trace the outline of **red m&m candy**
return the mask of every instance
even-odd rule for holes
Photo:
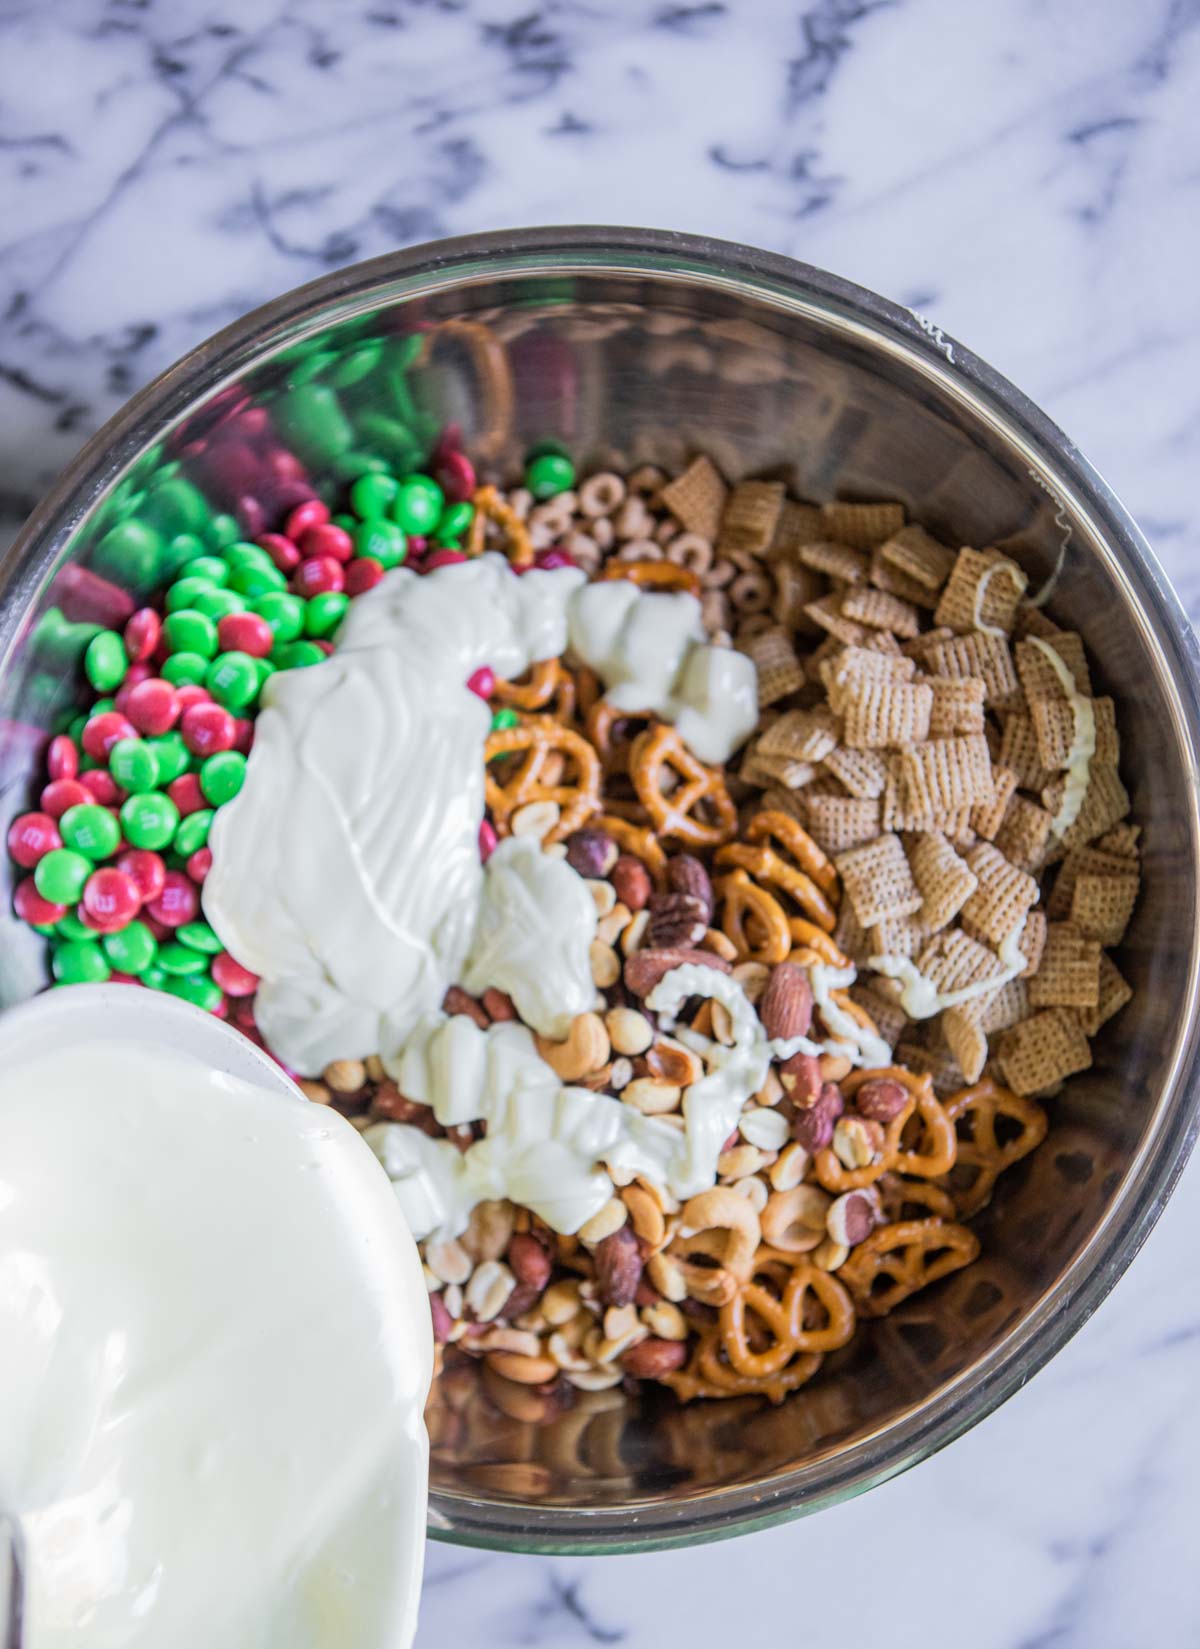
[[[236,736],[234,717],[227,710],[213,702],[194,704],[184,712],[181,728],[185,744],[194,755],[205,756],[233,748]]]
[[[132,877],[116,867],[104,867],[92,873],[84,887],[82,901],[85,918],[90,917],[97,926],[109,932],[125,927],[137,914],[142,903],[139,889]]]
[[[32,869],[45,854],[63,846],[62,839],[54,817],[44,812],[29,812],[15,819],[9,829],[7,839],[8,851],[15,862],[24,869]]]
[[[167,872],[164,860],[158,853],[148,849],[129,849],[120,855],[116,861],[117,867],[133,881],[137,888],[141,902],[150,902],[158,898],[163,890]]]
[[[228,996],[239,998],[250,996],[258,989],[259,977],[238,963],[226,952],[221,952],[213,959],[211,970],[213,979]]]
[[[177,928],[196,919],[200,908],[198,888],[183,872],[171,870],[166,873],[163,889],[159,896],[145,907],[153,918],[168,928]]]
[[[97,799],[90,789],[74,778],[63,778],[54,780],[42,789],[40,800],[42,810],[57,820],[71,807],[92,802]]]
[[[78,750],[73,740],[67,734],[61,734],[51,740],[47,754],[47,772],[51,781],[62,779],[73,779],[78,775],[79,761]]]
[[[341,562],[330,556],[324,555],[307,559],[301,563],[294,576],[294,585],[297,592],[307,598],[326,592],[341,592],[344,587],[345,577]]]
[[[123,739],[136,737],[136,730],[130,721],[122,714],[114,710],[104,712],[88,721],[82,733],[82,744],[87,755],[99,762],[106,760],[113,745]]]
[[[161,678],[150,677],[134,686],[128,694],[125,711],[133,725],[142,733],[148,735],[161,735],[173,727],[181,712],[178,692],[171,683]]]
[[[274,646],[274,633],[265,619],[256,613],[241,612],[224,616],[218,623],[218,641],[222,651],[238,651],[256,658],[266,658]]]

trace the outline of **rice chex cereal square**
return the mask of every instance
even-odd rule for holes
[[[1021,869],[1032,873],[1038,871],[1044,863],[1049,844],[1052,818],[1048,811],[1018,793],[1011,798],[1001,824],[994,837],[995,844],[1009,862]]]
[[[1092,761],[1089,768],[1087,787],[1079,810],[1071,824],[1061,831],[1061,840],[1067,848],[1085,845],[1123,819],[1129,811],[1129,798],[1115,765]],[[1042,792],[1043,803],[1056,819],[1065,797],[1067,780],[1066,776],[1054,780]]]
[[[755,665],[757,673],[759,704],[762,709],[804,686],[806,678],[804,669],[797,658],[789,633],[780,626],[772,626],[749,638],[742,649]]]
[[[954,552],[917,525],[909,525],[883,543],[877,553],[880,560],[935,596],[952,572],[956,560]]]
[[[1011,633],[1019,604],[1027,584],[1026,576],[1015,563],[994,550],[962,548],[934,613],[934,622],[962,633],[991,628]]]
[[[787,710],[759,736],[756,748],[763,756],[776,756],[813,763],[821,761],[837,745],[837,725],[832,711],[826,705],[818,705],[810,709]]]
[[[888,769],[885,758],[874,750],[842,746],[828,753],[823,764],[826,770],[834,775],[852,796],[876,798],[882,795],[886,785]]]
[[[785,487],[781,482],[743,481],[734,487],[726,502],[719,531],[718,550],[722,555],[741,550],[757,556],[765,552],[773,539],[785,496]]]
[[[909,640],[920,633],[920,616],[915,607],[893,595],[873,587],[866,586],[848,591],[843,598],[842,609],[844,616],[874,629],[889,632]]]
[[[994,840],[1016,791],[1017,782],[1015,772],[999,765],[992,768],[993,794],[991,801],[975,804],[971,811],[971,826],[981,838]]]
[[[1080,934],[1068,924],[1050,922],[1039,968],[1029,981],[1028,987],[1030,1003],[1035,1009],[1052,1006],[1083,1008],[1094,1007],[1099,999],[1099,975],[1101,948],[1099,942]]]
[[[1070,914],[1072,925],[1105,945],[1117,945],[1122,941],[1134,910],[1140,887],[1140,878],[1136,875],[1116,877],[1100,876],[1084,873],[1077,877],[1073,892]]]
[[[925,665],[931,674],[955,678],[977,677],[985,682],[987,704],[994,709],[1006,708],[1016,702],[1020,694],[1020,688],[1008,643],[1004,637],[978,632],[937,642],[922,650]]]
[[[932,932],[942,928],[958,914],[966,900],[975,890],[978,884],[975,875],[941,832],[931,831],[913,835],[907,845],[909,860],[916,883],[923,897],[918,917]]]
[[[932,690],[926,685],[869,679],[848,684],[838,698],[844,718],[843,743],[854,749],[906,748],[927,737],[932,704]]]
[[[660,501],[686,530],[715,542],[719,533],[728,490],[724,481],[710,459],[702,455],[694,460],[684,472],[666,485],[660,493]]]
[[[1077,1011],[1077,1017],[1084,1034],[1091,1037],[1131,999],[1133,992],[1131,987],[1108,956],[1102,952],[1100,963],[1098,1000],[1096,1006]]]
[[[881,808],[878,800],[845,796],[813,795],[810,789],[801,793],[801,808],[803,820],[808,831],[827,854],[832,855],[870,841],[879,836],[881,825]]]
[[[869,558],[864,551],[854,549],[849,546],[827,540],[818,540],[800,546],[796,553],[798,561],[809,569],[819,572],[831,578],[855,585],[865,580],[869,565]]]
[[[968,930],[998,949],[1009,939],[1020,933],[1027,914],[1038,898],[1039,891],[1036,879],[1010,864],[993,844],[980,841],[967,855],[967,863],[978,879],[978,888],[964,904],[962,915]]]
[[[905,525],[905,509],[900,503],[871,503],[863,504],[835,501],[821,506],[822,528],[829,538],[862,549],[870,549],[888,539]]]
[[[984,733],[985,729],[985,683],[979,678],[954,679],[934,676],[928,679],[933,695],[930,729],[930,735],[935,738],[964,734]]]
[[[1077,1019],[1067,1008],[1053,1007],[1042,1010],[1003,1034],[998,1050],[998,1060],[1008,1086],[1019,1094],[1036,1094],[1055,1085],[1067,1077],[1090,1068],[1092,1061],[1091,1049]]]
[[[1040,793],[1053,777],[1052,771],[1043,765],[1031,713],[1024,709],[1013,709],[1003,717],[1003,730],[998,757],[998,762],[1016,772],[1019,788]]]
[[[914,881],[899,836],[888,833],[867,844],[837,854],[835,864],[842,879],[845,894],[853,904],[856,917],[863,927],[871,927],[886,917],[901,917],[915,913],[921,905],[921,894]]]
[[[820,512],[817,506],[798,503],[785,497],[777,518],[775,530],[767,552],[767,559],[774,562],[792,558],[800,545],[820,536]]]
[[[985,738],[977,734],[934,740],[902,750],[900,761],[904,784],[911,806],[934,817],[990,800],[994,794],[990,755]]]

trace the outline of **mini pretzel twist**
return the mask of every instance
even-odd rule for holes
[[[1047,1115],[1040,1105],[987,1079],[952,1096],[946,1103],[945,1112],[957,1134],[957,1154],[952,1178],[954,1203],[961,1218],[968,1218],[981,1210],[990,1200],[998,1175],[1042,1144],[1048,1129]],[[997,1122],[1002,1118],[1019,1126],[1018,1135],[1002,1144],[997,1140]]]
[[[730,1187],[718,1186],[692,1197],[684,1206],[681,1216],[681,1233],[669,1247],[679,1266],[692,1297],[718,1306],[731,1298],[739,1285],[750,1278],[761,1237],[759,1217],[750,1201]],[[699,1263],[697,1256],[718,1262],[717,1268]]]
[[[917,1108],[922,1090],[930,1085],[930,1078],[913,1075],[901,1067],[886,1067],[881,1069],[852,1071],[841,1083],[843,1092],[849,1099],[866,1080],[883,1078],[895,1080],[908,1090],[910,1097],[908,1103],[886,1127],[883,1147],[877,1160],[858,1168],[846,1168],[831,1147],[826,1147],[815,1153],[814,1166],[817,1179],[825,1189],[836,1195],[853,1190],[863,1189],[875,1183],[890,1169],[894,1168],[904,1127]]]
[[[753,961],[772,966],[788,958],[791,948],[791,935],[787,916],[775,898],[750,878],[744,870],[737,869],[716,880],[715,889],[721,908],[721,930],[736,948],[739,961]]]
[[[468,537],[468,554],[475,555],[481,554],[485,543],[485,529],[488,522],[500,527],[507,537],[506,552],[514,567],[527,568],[534,564],[534,551],[528,527],[515,511],[500,495],[494,486],[485,485],[476,489],[473,498],[475,510]]]
[[[909,1179],[890,1171],[881,1176],[877,1185],[884,1222],[891,1223],[932,1216],[953,1220],[956,1212],[955,1200],[945,1190],[925,1179]]]
[[[769,1258],[760,1260],[754,1276],[720,1307],[719,1322],[725,1359],[736,1372],[756,1379],[780,1373],[798,1353],[825,1352],[843,1347],[853,1335],[856,1315],[849,1295],[835,1277],[805,1260],[791,1261],[779,1267]],[[775,1293],[769,1285],[778,1269],[784,1274]]]
[[[824,1360],[819,1353],[801,1353],[779,1373],[763,1376],[751,1376],[737,1372],[725,1359],[725,1343],[719,1324],[706,1324],[701,1327],[689,1362],[683,1369],[665,1376],[663,1380],[683,1403],[706,1398],[721,1399],[737,1396],[764,1396],[774,1403],[781,1403],[787,1395],[812,1379]]]
[[[611,837],[622,851],[641,859],[649,871],[659,892],[665,888],[667,875],[667,857],[655,834],[647,828],[610,812],[606,812],[597,816],[592,822],[595,828],[603,831]],[[612,807],[606,798],[604,806]]]
[[[617,709],[607,699],[599,698],[588,710],[585,723],[587,736],[599,754],[606,776],[629,773],[631,753],[637,736],[651,724],[653,718],[651,712],[630,712]]]
[[[737,814],[720,771],[703,765],[689,750],[673,727],[660,723],[637,737],[631,750],[630,771],[636,792],[659,836],[691,846],[713,846],[729,841],[737,828]],[[679,781],[671,788],[668,775]]]
[[[815,881],[803,871],[789,864],[768,846],[731,842],[719,849],[716,856],[717,864],[735,866],[746,871],[760,883],[766,883],[787,893],[821,929],[830,933],[836,925],[836,911]]]
[[[967,1227],[935,1218],[904,1221],[878,1228],[854,1248],[838,1272],[842,1283],[849,1289],[861,1314],[873,1317],[887,1315],[896,1305],[940,1278],[973,1262],[980,1249],[978,1238]]]
[[[586,739],[548,717],[527,720],[515,727],[495,730],[487,738],[484,757],[489,764],[485,783],[486,800],[499,835],[507,834],[512,814],[528,802],[553,801],[561,808],[559,820],[546,835],[546,841],[560,841],[584,824],[598,808],[601,776],[599,759]],[[547,782],[547,770],[554,774],[556,757],[577,770],[573,782],[561,782],[561,769],[554,783]],[[505,756],[521,757],[513,771],[497,775],[490,763]]]
[[[747,826],[746,835],[749,840],[773,842],[793,859],[798,867],[820,887],[830,901],[836,905],[840,899],[840,884],[836,869],[825,853],[797,821],[779,809],[764,809],[754,815]]]
[[[574,682],[557,659],[548,659],[533,664],[524,678],[511,681],[499,678],[495,681],[492,695],[502,706],[509,706],[528,712],[544,709],[557,696],[554,713],[562,719],[569,719],[574,703]],[[564,696],[567,701],[564,711],[563,702]]]
[[[690,568],[667,560],[621,560],[614,556],[605,565],[598,576],[600,580],[626,579],[644,588],[671,591],[683,591],[698,597],[700,592],[700,580]]]
[[[789,960],[807,966],[818,963],[841,970],[852,966],[851,959],[839,948],[830,936],[815,924],[802,917],[793,916],[788,918],[791,941],[794,948]]]

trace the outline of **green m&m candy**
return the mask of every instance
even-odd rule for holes
[[[271,628],[277,645],[298,639],[303,633],[307,606],[303,598],[289,593],[269,593],[252,601],[252,610],[266,621]]]
[[[223,999],[223,991],[208,975],[196,974],[187,976],[165,977],[163,987],[167,992],[209,1012],[215,1011]]]
[[[189,770],[191,755],[181,733],[174,729],[166,733],[155,736],[145,741],[154,753],[158,772],[157,787],[166,787]]]
[[[244,597],[232,590],[210,587],[195,598],[193,605],[197,610],[217,623],[224,617],[245,610],[246,601]]]
[[[404,560],[407,552],[407,540],[405,530],[394,522],[383,518],[373,518],[362,522],[354,528],[353,535],[356,556],[377,559],[386,570],[397,566]]]
[[[449,504],[443,511],[437,525],[435,536],[441,544],[451,544],[461,538],[471,525],[475,512],[474,504],[466,501]]]
[[[220,940],[212,928],[205,921],[198,920],[184,924],[176,930],[176,937],[185,946],[209,956],[219,954],[224,948]]]
[[[207,956],[195,949],[176,941],[169,941],[160,945],[157,956],[157,965],[174,978],[197,974],[206,974],[209,964]]]
[[[109,754],[109,769],[117,783],[125,790],[131,792],[153,791],[161,781],[158,761],[154,750],[140,739],[128,738],[116,741]]]
[[[189,651],[183,651],[170,655],[164,662],[161,672],[162,676],[174,686],[203,683],[210,660],[202,654]]]
[[[195,608],[182,608],[171,612],[164,621],[162,634],[164,643],[169,654],[184,653],[199,654],[206,658],[214,657],[218,649],[218,637],[216,623],[209,617]]]
[[[230,581],[230,567],[225,557],[205,555],[191,562],[188,567],[188,576],[205,580],[210,584],[219,587],[225,587]]]
[[[193,607],[196,599],[214,588],[213,580],[195,576],[189,572],[170,586],[166,593],[164,605],[168,614]]]
[[[100,945],[95,939],[66,941],[54,947],[51,960],[51,967],[55,980],[61,984],[101,983],[109,978],[112,970]]]
[[[571,488],[574,484],[576,471],[573,464],[569,458],[557,452],[545,451],[532,458],[526,467],[525,484],[534,497],[540,500],[547,500]]]
[[[154,963],[158,948],[157,942],[149,928],[142,921],[135,919],[118,932],[106,935],[102,938],[101,943],[105,956],[112,967],[120,972],[136,975],[141,974]]]
[[[122,637],[113,630],[102,630],[88,643],[84,656],[84,668],[89,682],[98,692],[108,693],[120,686],[125,677],[129,662]]]
[[[258,692],[259,678],[254,659],[248,653],[232,650],[216,656],[205,675],[205,687],[218,703],[235,712],[249,705]]]
[[[172,841],[179,824],[179,812],[174,802],[165,794],[152,791],[130,795],[120,808],[120,821],[125,838],[131,846],[159,851]]]
[[[96,941],[96,932],[87,925],[74,911],[69,911],[51,930],[59,937],[66,940]]]
[[[392,508],[393,518],[406,532],[419,535],[431,533],[441,516],[445,501],[443,490],[430,476],[411,475],[404,478]]]
[[[186,859],[206,845],[213,816],[212,809],[197,809],[182,819],[175,833],[172,845],[175,851]]]
[[[265,566],[245,564],[235,568],[230,580],[230,589],[251,600],[272,593],[284,592],[287,587],[287,580],[284,574],[271,563]]]
[[[361,475],[350,488],[350,503],[356,514],[364,520],[378,519],[387,516],[395,501],[400,489],[399,484],[393,476],[383,473]]]
[[[272,660],[279,670],[301,668],[321,663],[326,655],[316,642],[308,640],[297,640],[276,648],[272,655]]]
[[[211,755],[204,760],[200,768],[199,781],[202,793],[214,808],[222,805],[238,794],[244,781],[246,766],[246,757],[238,751],[230,750]]]
[[[496,711],[493,715],[491,725],[493,731],[500,731],[517,726],[519,722],[518,712],[511,708],[506,707]]]
[[[59,905],[74,905],[82,895],[84,885],[92,872],[93,866],[92,860],[80,852],[64,847],[49,851],[37,863],[34,870],[34,883],[37,891],[44,899]]]
[[[67,809],[58,823],[64,846],[92,861],[98,861],[110,857],[117,849],[120,839],[120,827],[108,809],[98,804],[81,803]],[[136,741],[118,741],[122,743],[132,743]]]
[[[349,605],[349,597],[342,592],[326,591],[309,598],[306,605],[305,626],[307,635],[315,639],[330,637],[340,623]]]

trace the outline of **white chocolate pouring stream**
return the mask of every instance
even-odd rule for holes
[[[314,1075],[333,1059],[399,1049],[419,1021],[469,969],[478,989],[496,983],[515,996],[537,1030],[557,1036],[592,997],[586,955],[592,933],[566,867],[555,873],[498,853],[483,871],[476,837],[484,809],[484,744],[490,721],[488,706],[464,685],[481,665],[511,679],[536,661],[571,652],[611,683],[614,703],[672,718],[698,756],[723,761],[754,727],[758,713],[753,664],[738,652],[706,645],[698,602],[690,595],[647,593],[621,581],[588,585],[575,569],[536,570],[519,577],[495,554],[421,576],[397,569],[351,606],[332,659],[309,669],[279,673],[266,686],[243,790],[216,814],[211,837],[213,864],[202,894],[206,916],[232,955],[262,978],[255,1009],[268,1044],[295,1070]],[[551,1011],[542,982],[553,973],[558,998]],[[500,917],[479,930],[480,911]]]
[[[19,1521],[25,1557],[24,1649],[210,1649],[403,1649],[411,1642],[423,1559],[427,1452],[422,1413],[433,1360],[429,1309],[417,1253],[386,1180],[355,1131],[338,1116],[308,1104],[243,1040],[194,1009],[126,988],[85,987],[54,993],[0,1020],[0,1508]]]

